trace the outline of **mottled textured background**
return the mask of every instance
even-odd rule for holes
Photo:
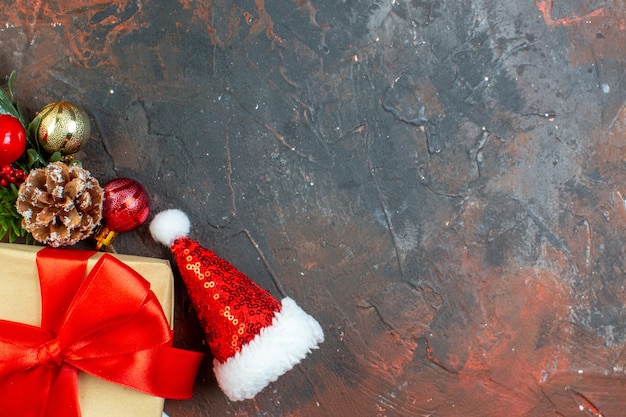
[[[149,190],[154,212],[175,206],[188,212],[193,221],[192,237],[219,253],[276,295],[288,294],[322,323],[327,339],[319,350],[251,401],[230,403],[217,387],[211,371],[211,360],[182,285],[177,284],[176,344],[207,352],[193,400],[165,403],[171,417],[230,416],[377,416],[621,416],[626,405],[626,253],[626,7],[621,0],[364,0],[227,1],[221,0],[116,0],[0,1],[0,76],[17,70],[16,93],[26,113],[32,116],[48,102],[66,98],[84,106],[92,120],[93,138],[78,158],[103,182],[116,177],[133,177]],[[143,227],[116,239],[117,252],[168,258]]]

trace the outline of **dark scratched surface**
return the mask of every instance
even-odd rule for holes
[[[219,253],[276,295],[289,295],[322,323],[327,340],[316,352],[251,401],[230,403],[216,386],[207,355],[191,401],[167,401],[165,410],[173,417],[226,416],[583,416],[621,416],[626,405],[626,161],[626,7],[621,0],[424,0],[321,0],[273,1],[129,0],[5,1],[0,2],[0,74],[17,70],[16,92],[24,110],[32,115],[50,101],[65,99],[80,103],[91,116],[94,136],[79,158],[102,182],[122,175],[138,180],[149,190],[154,211],[177,206],[193,218],[192,237]],[[182,285],[177,284],[176,345],[207,352]],[[116,239],[117,252],[168,258],[144,227]]]

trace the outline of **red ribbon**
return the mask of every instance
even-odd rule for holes
[[[38,252],[37,261],[42,297],[42,322],[40,327],[0,319],[0,415],[20,415],[32,417],[80,417],[77,380],[78,370],[155,396],[176,399],[191,398],[195,378],[202,354],[171,347],[173,335],[162,309],[148,282],[136,272],[108,254],[104,254],[85,278],[87,259],[95,252],[46,248]]]

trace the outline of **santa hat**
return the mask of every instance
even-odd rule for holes
[[[318,322],[299,307],[292,299],[287,297],[279,301],[228,262],[189,238],[190,222],[186,214],[177,209],[164,211],[156,215],[150,225],[150,231],[154,239],[170,247],[183,279],[195,310],[205,331],[206,338],[214,357],[213,366],[219,386],[232,401],[250,399],[264,388],[298,363],[325,338]]]

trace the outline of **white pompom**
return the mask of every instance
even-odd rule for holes
[[[180,237],[187,236],[190,230],[190,220],[184,212],[178,209],[170,209],[158,213],[151,222],[149,229],[152,235],[153,239],[167,246],[171,246],[175,239]]]

